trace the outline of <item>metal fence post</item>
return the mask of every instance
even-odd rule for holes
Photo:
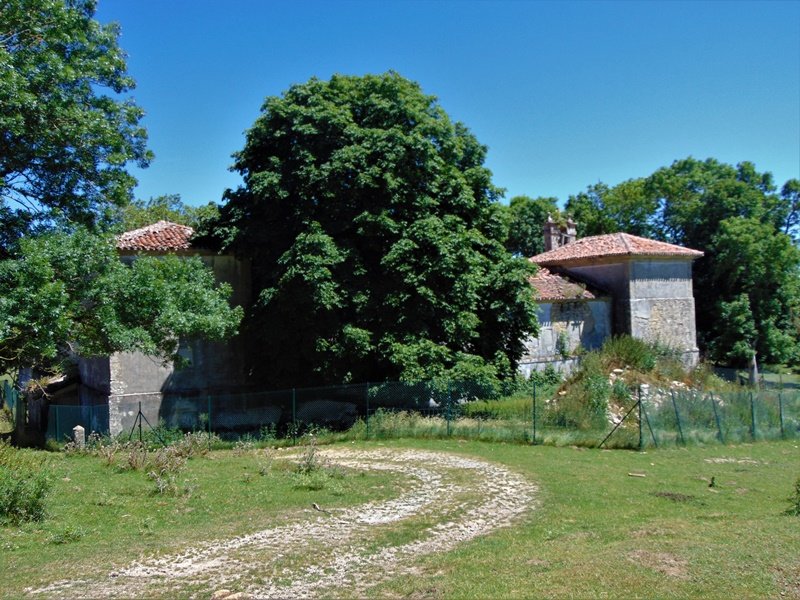
[[[207,423],[208,443],[210,449],[211,444],[212,434],[212,399],[210,394],[207,397],[207,420],[206,418]]]
[[[53,410],[55,419],[55,427],[54,436],[56,441],[60,441],[61,437],[60,435],[59,416],[59,405],[50,405]]]
[[[779,412],[780,430],[782,439],[785,439],[784,418],[783,404],[782,397],[782,391],[778,393]]]
[[[537,421],[536,409],[537,399],[537,388],[536,383],[537,382],[533,381],[532,398],[533,403],[532,414],[532,423],[533,427],[532,436],[532,445],[536,445]]]
[[[447,436],[450,437],[452,432],[451,428],[452,396],[451,389],[451,385],[448,380],[447,385],[446,405],[445,412],[447,428]]]
[[[637,389],[638,402],[637,403],[638,409],[639,431],[639,452],[643,451],[644,446],[643,435],[642,412],[641,388],[640,385]]]
[[[297,445],[297,432],[296,409],[296,388],[292,388],[292,435],[293,445]]]
[[[679,412],[675,398],[674,390],[671,389],[670,392],[675,414],[677,423],[678,430],[682,446],[686,444],[682,428]]]
[[[756,439],[756,420],[754,404],[754,396],[752,391],[749,393],[750,397],[751,421],[751,437],[754,442]]]
[[[713,393],[709,393],[709,395],[718,431],[718,438],[721,443],[725,443],[724,436],[722,431],[721,424],[717,408],[715,399]]]
[[[369,382],[365,382],[365,407],[366,417],[365,421],[366,427],[366,438],[369,439],[370,435],[370,419],[369,396]]]

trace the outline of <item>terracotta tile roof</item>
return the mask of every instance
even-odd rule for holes
[[[190,239],[194,233],[193,228],[162,220],[147,226],[121,234],[117,239],[117,246],[118,250],[139,251],[173,251],[191,248]]]
[[[589,299],[596,299],[595,295],[583,286],[559,274],[553,273],[546,268],[540,267],[536,275],[529,279],[531,284],[537,292],[536,299],[542,301]]]
[[[609,234],[582,238],[574,242],[530,258],[531,261],[539,265],[554,265],[567,264],[585,259],[613,256],[652,256],[696,258],[703,256],[702,252],[663,242],[648,239],[624,233]]]

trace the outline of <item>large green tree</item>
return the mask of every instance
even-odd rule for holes
[[[490,172],[483,165],[486,151],[464,125],[452,122],[433,97],[423,94],[418,85],[392,72],[376,76],[334,76],[328,81],[313,79],[265,101],[261,115],[247,134],[245,148],[235,155],[234,167],[244,178],[244,186],[228,193],[216,234],[230,247],[252,260],[256,298],[247,328],[259,347],[253,354],[253,370],[274,385],[321,382],[428,378],[447,373],[465,377],[477,371],[496,377],[512,377],[527,334],[536,330],[533,301],[526,278],[531,268],[503,248],[504,224]]]
[[[131,101],[118,96],[132,89],[135,84],[126,71],[125,53],[117,45],[118,27],[113,24],[103,26],[93,19],[96,3],[92,0],[0,0],[0,251],[7,254],[21,235],[70,222],[92,226],[103,220],[109,207],[128,203],[135,181],[126,169],[130,163],[146,167],[152,156],[146,147],[146,133],[139,123],[144,112]]]
[[[131,164],[146,166],[151,157],[140,121],[143,111],[123,95],[135,84],[126,71],[125,54],[117,45],[118,27],[96,23],[94,0],[0,0],[0,372],[26,365],[43,370],[60,368],[74,354],[105,354],[119,350],[139,350],[171,359],[180,336],[201,335],[218,337],[232,333],[241,313],[227,305],[228,288],[215,286],[212,275],[197,261],[141,259],[128,266],[119,262],[112,242],[102,231],[125,220],[120,211],[128,204],[135,181],[126,169]]]
[[[713,359],[736,364],[746,364],[755,350],[761,360],[772,362],[796,362],[799,358],[797,318],[800,307],[800,253],[791,240],[797,226],[799,181],[791,180],[778,192],[770,173],[757,171],[753,163],[745,162],[732,166],[713,159],[700,160],[686,157],[643,178],[630,180],[614,187],[598,184],[569,199],[565,209],[576,217],[585,235],[625,231],[701,250],[706,254],[693,265],[698,335],[701,346]]]

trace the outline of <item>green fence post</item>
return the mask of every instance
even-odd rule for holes
[[[716,404],[715,399],[713,393],[710,393],[709,395],[714,415],[718,430],[718,438],[721,443],[725,444],[724,436],[722,431],[721,424]]]
[[[452,398],[451,389],[451,385],[448,380],[447,386],[446,405],[445,412],[447,427],[447,436],[450,437],[452,432],[451,427]]]
[[[366,414],[366,438],[369,439],[370,435],[370,412],[369,403],[369,382],[366,382],[365,387],[365,402],[366,410],[365,408]]]
[[[778,393],[779,411],[779,416],[780,426],[781,438],[785,440],[784,419],[783,405],[782,396],[782,391]]]
[[[674,390],[671,389],[670,392],[676,418],[677,425],[681,443],[682,445],[686,444],[682,428],[679,412],[675,398]]]
[[[209,450],[211,446],[212,432],[212,399],[211,395],[207,395],[207,426],[208,442]]]
[[[751,422],[751,437],[754,442],[756,439],[756,421],[754,403],[754,396],[752,390],[750,393]]]
[[[643,435],[642,410],[641,388],[640,385],[637,389],[638,402],[637,403],[638,409],[639,431],[639,452],[643,451],[644,446]]]
[[[296,389],[292,387],[292,435],[293,445],[297,445],[297,433],[296,410]]]
[[[536,445],[537,422],[536,409],[537,399],[537,395],[536,382],[533,380],[532,401],[533,399],[532,420],[533,429],[532,436],[532,445]]]

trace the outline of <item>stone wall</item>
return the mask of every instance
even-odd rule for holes
[[[526,351],[520,361],[519,370],[524,376],[529,376],[531,372],[542,370],[549,364],[561,371],[569,371],[573,365],[571,357],[579,346],[588,349],[599,348],[612,331],[611,316],[611,303],[609,299],[601,299],[564,302],[543,302],[539,304],[537,316],[540,324],[540,332],[538,338],[529,338],[525,343]]]
[[[692,260],[680,258],[606,257],[602,259],[588,260],[585,264],[569,266],[567,272],[613,294],[613,334],[628,334],[641,339],[663,343],[681,351],[687,367],[695,365],[699,357],[696,341],[696,331],[692,279]]]
[[[238,390],[245,386],[246,378],[242,369],[244,349],[237,336],[230,340],[219,342],[200,339],[182,340],[178,352],[186,361],[186,365],[178,368],[157,358],[134,352],[117,353],[109,357],[82,359],[79,364],[82,386],[80,394],[82,404],[109,404],[109,425],[113,434],[130,427],[138,411],[138,403],[141,399],[144,413],[154,426],[160,417],[161,403],[166,395],[188,395]],[[227,283],[233,288],[231,304],[245,306],[250,302],[251,285],[249,263],[242,262],[231,256],[200,255],[204,263],[213,270],[216,281]],[[136,256],[122,256],[123,261],[135,260]]]

